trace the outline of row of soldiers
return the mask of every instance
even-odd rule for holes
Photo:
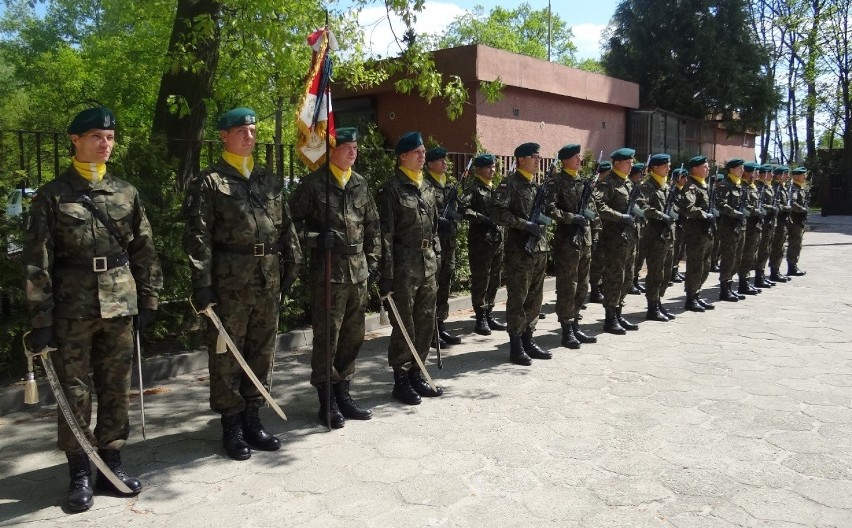
[[[342,428],[347,420],[369,420],[373,414],[354,400],[349,389],[365,334],[364,321],[369,289],[375,287],[393,310],[387,361],[393,372],[393,398],[411,406],[444,393],[422,368],[433,343],[456,344],[461,340],[446,331],[449,289],[454,267],[458,221],[469,221],[468,251],[477,334],[507,330],[511,362],[522,365],[553,356],[532,339],[541,309],[549,246],[547,222],[555,223],[553,243],[557,274],[557,314],[562,325],[563,344],[571,348],[597,341],[578,326],[592,268],[601,268],[606,331],[619,334],[638,327],[624,319],[621,311],[633,277],[641,217],[647,245],[649,313],[671,316],[659,302],[665,291],[677,229],[666,180],[670,160],[664,154],[652,157],[648,181],[641,185],[630,179],[634,151],[622,148],[612,154],[611,172],[594,182],[580,177],[580,145],[567,145],[558,152],[562,170],[539,183],[540,145],[526,142],[515,149],[516,169],[494,187],[495,157],[489,153],[476,156],[462,193],[447,180],[447,151],[439,146],[427,151],[420,132],[405,133],[395,144],[396,166],[373,194],[364,177],[352,170],[358,155],[358,132],[351,128],[337,128],[324,166],[304,177],[288,198],[282,181],[255,164],[256,116],[250,108],[235,108],[217,120],[223,156],[190,181],[183,201],[184,247],[189,261],[193,309],[208,316],[207,337],[211,409],[221,416],[223,449],[231,459],[246,460],[256,451],[277,451],[281,442],[262,425],[259,410],[268,392],[281,301],[300,274],[312,296],[313,345],[310,382],[318,389],[318,420],[331,428]],[[154,316],[163,279],[151,229],[136,188],[112,175],[106,167],[115,142],[115,116],[108,108],[96,107],[77,114],[67,129],[76,154],[65,172],[36,191],[24,236],[25,289],[33,328],[28,341],[35,352],[48,350],[73,420],[58,416],[58,447],[67,454],[70,479],[67,508],[83,512],[92,507],[94,491],[135,496],[143,485],[124,470],[119,453],[129,436],[128,408],[134,341]],[[717,225],[708,191],[706,159],[690,159],[689,176],[677,193],[687,256],[687,308],[700,312],[711,305],[697,296],[709,270],[709,255]],[[747,216],[731,189],[719,192],[719,232]],[[506,324],[495,319],[493,310],[503,265],[507,272]],[[91,371],[98,402],[96,427],[91,428],[92,394],[87,380]],[[108,479],[101,470],[92,485],[91,457],[111,471]],[[600,265],[591,266],[594,246],[601,253]],[[738,268],[723,255],[725,272]],[[773,195],[773,206],[786,199]],[[791,249],[797,244],[791,227]]]

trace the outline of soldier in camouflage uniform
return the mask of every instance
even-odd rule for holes
[[[671,283],[683,283],[685,276],[679,270],[680,262],[684,259],[685,249],[684,225],[685,217],[681,215],[678,207],[678,203],[688,176],[687,170],[681,167],[673,171],[674,180],[677,188],[673,210],[677,213],[677,218],[675,225],[673,244],[673,257]]]
[[[395,148],[399,163],[395,171],[378,189],[377,204],[380,217],[382,248],[379,289],[383,297],[391,293],[399,311],[401,322],[392,316],[391,321],[393,328],[388,349],[388,361],[394,372],[394,388],[392,394],[394,398],[409,405],[421,404],[421,397],[438,397],[443,393],[442,389],[433,390],[423,378],[402,333],[407,332],[421,360],[426,361],[434,331],[435,302],[437,293],[436,277],[440,248],[437,232],[438,214],[434,189],[423,181],[423,168],[426,152],[420,132],[408,132],[399,139]],[[411,363],[409,370],[404,367]]]
[[[788,237],[788,232],[790,221],[790,214],[791,207],[788,205],[789,189],[787,185],[789,167],[784,166],[778,166],[773,169],[773,185],[776,190],[778,209],[776,213],[776,224],[769,255],[770,278],[773,282],[788,282],[790,279],[785,275],[780,272],[780,266],[785,254],[784,247]]]
[[[806,273],[797,266],[799,259],[808,211],[809,191],[805,189],[805,183],[807,176],[807,168],[799,167],[792,170],[793,184],[791,188],[792,198],[791,202],[788,242],[786,256],[787,266],[787,277],[805,275]]]
[[[510,344],[510,361],[520,365],[531,366],[531,359],[550,359],[552,354],[535,343],[533,337],[543,298],[543,285],[547,256],[546,226],[529,220],[539,187],[535,182],[534,178],[539,168],[539,145],[535,143],[525,143],[515,148],[516,170],[502,181],[495,192],[491,208],[491,215],[496,223],[506,228],[505,257],[507,276],[507,328]],[[532,250],[528,253],[525,246],[532,236]]]
[[[152,232],[137,191],[132,185],[111,175],[106,166],[114,144],[115,117],[108,108],[100,107],[85,110],[74,118],[67,130],[76,153],[69,168],[54,180],[41,186],[33,200],[24,238],[25,288],[33,329],[30,337],[32,349],[37,352],[49,345],[57,349],[51,353],[60,384],[77,421],[104,461],[135,495],[141,491],[140,481],[127,475],[121,464],[120,451],[129,436],[128,408],[134,336],[134,317],[139,332],[151,319],[159,301],[157,292],[162,286],[162,275],[152,238]],[[67,503],[69,511],[87,511],[93,504],[90,462],[61,413],[58,419],[58,446],[67,456],[71,481]],[[97,426],[91,430],[92,395],[87,382],[91,371],[97,398]],[[95,484],[95,489],[115,494],[120,492],[100,473]]]
[[[493,194],[492,184],[495,168],[495,157],[490,154],[481,154],[473,159],[474,176],[465,186],[464,193],[460,200],[460,212],[469,223],[468,240],[468,253],[471,287],[471,301],[476,317],[475,333],[482,335],[490,335],[492,331],[506,330],[506,325],[494,318],[492,314],[496,293],[500,285],[503,256],[503,230],[491,219],[489,211]]]
[[[670,167],[670,156],[666,154],[655,154],[649,158],[650,176],[642,185],[642,193],[646,206],[645,212],[646,226],[642,242],[647,260],[646,290],[647,308],[646,319],[663,322],[674,319],[674,315],[667,311],[660,301],[667,289],[672,265],[673,254],[674,222],[672,215],[665,212],[667,200],[670,190],[667,180]]]
[[[757,163],[746,162],[744,166],[744,171],[742,179],[742,191],[745,195],[746,204],[745,209],[745,236],[743,244],[743,251],[737,272],[739,281],[738,294],[743,295],[754,295],[762,292],[762,290],[753,286],[749,282],[749,275],[755,263],[761,237],[765,212],[760,195],[760,191],[755,183],[756,171],[758,167]]]
[[[588,299],[590,303],[603,303],[604,298],[601,289],[601,282],[606,264],[603,260],[603,258],[599,241],[602,228],[602,223],[599,216],[592,223],[592,245],[589,277],[590,291]],[[596,167],[597,179],[595,185],[608,177],[612,169],[612,164],[608,161],[603,161]]]
[[[646,288],[641,285],[639,277],[640,272],[645,263],[646,257],[646,249],[644,241],[646,226],[647,223],[644,217],[638,215],[635,219],[637,227],[638,239],[636,244],[635,259],[632,282],[628,290],[628,294],[638,295],[646,292]],[[646,166],[644,163],[634,163],[631,168],[629,175],[630,179],[636,185],[641,186],[645,178]]]
[[[289,200],[291,214],[303,248],[311,248],[310,284],[312,295],[311,309],[313,340],[311,384],[316,387],[320,405],[317,419],[325,424],[329,418],[331,428],[342,428],[346,419],[366,420],[371,418],[371,411],[360,407],[350,395],[350,383],[365,333],[365,313],[369,287],[377,278],[380,253],[380,229],[376,205],[365,178],[352,170],[358,151],[356,128],[337,128],[335,135],[335,146],[330,149],[329,164],[302,178]],[[325,257],[328,250],[331,257],[330,308],[326,308]],[[331,376],[329,380],[327,359],[331,356]],[[330,400],[326,402],[329,381],[332,389]],[[326,329],[327,315],[331,332]]]
[[[685,309],[690,311],[702,312],[716,308],[713,304],[701,298],[699,293],[710,272],[710,257],[715,229],[715,217],[710,208],[709,197],[710,185],[716,184],[710,175],[706,156],[700,155],[692,158],[687,162],[689,177],[681,192],[678,205],[681,217],[685,218],[684,231],[686,258],[686,274],[684,285],[686,294]]]
[[[762,196],[763,208],[766,213],[762,219],[762,227],[755,260],[754,269],[755,274],[754,285],[759,288],[770,288],[776,284],[766,277],[765,271],[774,234],[777,206],[774,199],[774,190],[771,184],[771,165],[759,165],[757,171],[757,176],[755,182],[758,192]]]
[[[445,148],[439,146],[428,150],[426,154],[426,161],[427,169],[424,175],[424,182],[431,186],[435,195],[438,212],[438,233],[441,250],[437,280],[436,315],[438,331],[438,337],[441,341],[442,346],[460,344],[462,340],[457,336],[453,336],[446,331],[445,322],[449,314],[449,296],[456,264],[457,230],[457,221],[461,218],[457,211],[457,205],[458,192],[456,187],[448,184],[446,172],[447,168],[447,152]],[[456,199],[456,203],[451,210],[446,205]]]
[[[573,349],[579,349],[582,343],[596,343],[598,338],[587,335],[579,329],[580,310],[588,291],[589,269],[591,258],[592,232],[590,222],[597,217],[594,202],[591,198],[592,183],[591,178],[585,181],[578,174],[583,160],[580,155],[581,145],[568,143],[559,150],[557,156],[562,165],[562,170],[551,179],[546,214],[556,222],[555,236],[553,243],[557,293],[556,310],[562,329],[561,345]],[[586,201],[581,203],[585,193]]]
[[[732,288],[732,280],[734,273],[738,270],[742,254],[746,228],[745,208],[746,204],[746,196],[741,189],[741,179],[744,172],[744,160],[735,158],[728,161],[725,166],[727,175],[721,186],[717,190],[717,208],[720,213],[716,235],[720,241],[720,268],[719,275],[720,285],[719,300],[733,302],[743,299]]]
[[[629,148],[621,148],[611,154],[613,169],[611,174],[603,181],[599,182],[595,189],[594,198],[603,225],[600,239],[602,258],[606,263],[603,279],[603,287],[605,315],[604,331],[612,334],[623,335],[628,330],[638,330],[638,326],[626,320],[622,315],[624,300],[632,284],[638,233],[633,211],[628,210],[629,197],[636,184],[629,177],[635,151]]]
[[[189,259],[193,290],[192,299],[195,308],[200,311],[213,304],[226,330],[259,380],[267,381],[274,352],[277,333],[280,297],[286,294],[298,274],[301,252],[285,198],[282,180],[254,165],[253,151],[256,143],[255,112],[246,108],[238,108],[222,114],[217,124],[224,149],[220,160],[204,170],[189,183],[183,206],[185,225],[183,244]],[[208,322],[207,337],[209,360],[211,410],[221,414],[224,450],[232,459],[245,460],[251,456],[251,449],[274,451],[280,448],[280,441],[265,430],[259,419],[259,406],[265,401],[231,354],[217,346],[219,334],[212,322]]]

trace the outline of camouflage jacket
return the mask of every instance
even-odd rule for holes
[[[574,177],[563,171],[551,178],[549,189],[548,204],[546,208],[546,214],[556,222],[555,244],[578,240],[588,247],[592,240],[592,221],[587,218],[588,222],[584,228],[572,223],[575,216],[585,216],[579,209],[586,180],[580,177]],[[593,197],[590,195],[585,209],[597,215],[596,208]]]
[[[162,286],[162,272],[152,237],[152,232],[137,191],[132,185],[107,173],[101,181],[93,184],[71,167],[56,179],[41,186],[33,200],[24,238],[23,258],[25,278],[25,289],[33,328],[51,326],[56,318],[79,319],[111,318],[138,314],[138,308],[157,309],[158,291]],[[111,220],[122,240],[118,241],[107,228],[82,202],[83,195],[88,195],[97,207]]]
[[[445,209],[452,192],[458,192],[457,188],[450,184],[448,176],[446,185],[442,185],[432,177],[429,171],[424,171],[424,182],[432,187],[435,197],[438,216],[440,217]],[[439,222],[438,229],[438,233],[442,248],[452,248],[457,246],[457,222],[451,218],[447,218],[448,222],[443,226]],[[458,209],[458,202],[456,202],[456,209]]]
[[[663,220],[663,216],[669,191],[670,184],[660,185],[652,175],[641,186],[643,199],[645,204],[644,214],[647,221],[647,235],[653,238],[664,236],[670,236],[673,232],[675,228],[674,223],[668,224]]]
[[[377,270],[381,251],[379,218],[374,200],[366,180],[354,171],[343,189],[324,167],[302,178],[289,200],[290,209],[295,227],[304,248],[313,248],[316,263],[323,262],[324,252],[316,249],[316,235],[328,227],[334,234],[333,257],[331,261],[331,281],[337,283],[357,283],[366,280],[370,271]],[[329,219],[326,219],[326,186],[330,199]]]
[[[764,220],[765,224],[771,223],[776,212],[777,204],[773,206],[773,201],[774,193],[772,187],[762,182],[759,182],[755,184],[760,197],[762,197],[762,207],[766,213]]]
[[[278,291],[282,267],[286,275],[295,275],[302,257],[301,251],[283,191],[283,181],[256,166],[247,180],[221,158],[217,163],[205,169],[189,183],[183,206],[185,225],[183,244],[189,260],[193,288],[212,286],[216,290],[269,289]]]
[[[468,240],[470,247],[476,247],[481,244],[489,246],[501,245],[503,236],[502,228],[495,223],[489,215],[493,192],[492,188],[484,183],[477,177],[473,177],[465,188],[459,203],[459,211],[469,223]]]
[[[607,233],[611,235],[616,233],[628,235],[638,240],[640,226],[636,222],[632,228],[626,224],[622,222],[622,215],[627,214],[630,193],[636,184],[628,178],[623,179],[612,171],[604,180],[598,183],[593,194],[596,207],[602,221],[602,237]],[[642,206],[641,200],[637,198],[636,205]]]
[[[709,189],[708,185],[714,184],[708,179],[705,180],[704,184],[690,176],[687,180],[680,192],[679,199],[677,203],[680,214],[688,220],[701,220],[709,223],[713,220],[704,220],[704,213],[709,213]]]
[[[778,208],[777,214],[785,219],[792,208],[787,205],[788,201],[788,189],[786,185],[779,180],[775,180],[772,184],[774,195],[774,199]]]
[[[742,187],[733,181],[727,176],[717,188],[716,193],[716,208],[720,214],[720,225],[731,227],[735,227],[740,223],[738,214],[743,204],[743,211],[745,211],[747,206],[747,200],[746,196],[743,192]]]
[[[490,210],[491,216],[497,224],[504,226],[508,229],[506,235],[504,248],[506,253],[516,253],[524,251],[524,247],[531,234],[524,229],[532,210],[539,187],[534,180],[528,181],[521,173],[516,171],[504,179],[494,192]],[[548,251],[547,236],[538,238],[531,251],[535,253]]]
[[[752,228],[762,229],[762,221],[760,215],[765,213],[763,206],[758,211],[758,203],[761,193],[756,184],[749,183],[744,181],[741,187],[741,191],[745,196],[745,212],[747,224]]]
[[[400,169],[396,169],[394,174],[378,188],[376,201],[379,214],[381,229],[382,250],[379,269],[382,279],[392,279],[403,276],[430,277],[436,273],[438,265],[437,256],[440,251],[440,243],[437,236],[437,222],[438,214],[434,189],[425,183],[419,189]]]
[[[807,194],[809,191],[794,182],[791,188],[792,197],[790,209],[791,213],[795,213],[801,215],[807,215],[808,211],[807,203]]]

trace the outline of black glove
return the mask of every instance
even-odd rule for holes
[[[628,214],[623,214],[621,217],[621,222],[626,225],[630,227],[634,227],[635,225],[635,221],[633,217]]]
[[[438,217],[438,225],[439,229],[445,230],[450,228],[451,227],[451,223],[449,219],[442,217]]]
[[[137,317],[137,329],[140,333],[144,331],[150,323],[154,320],[157,311],[147,308],[140,308]]]
[[[50,346],[55,347],[53,326],[46,326],[48,327],[34,328],[29,335],[30,344],[33,352],[37,353],[42,351],[45,347]]]
[[[218,299],[212,287],[201,287],[195,289],[192,295],[192,302],[196,310],[200,312],[207,308],[210,305],[218,302]]]
[[[378,286],[380,297],[385,297],[392,292],[393,284],[393,279],[383,278],[379,281]]]
[[[575,214],[572,219],[572,224],[577,226],[584,227],[588,225],[588,219],[581,215],[577,214]]]
[[[319,233],[316,240],[317,247],[320,249],[327,250],[332,249],[334,245],[335,236],[333,231],[329,230],[326,230]]]
[[[534,222],[526,221],[524,225],[524,230],[535,236],[539,236],[539,237],[543,236],[544,232],[544,227]]]

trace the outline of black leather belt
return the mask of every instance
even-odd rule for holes
[[[248,255],[259,257],[276,254],[280,252],[283,246],[279,243],[267,244],[268,243],[245,244],[237,244],[215,243],[214,248],[215,250],[224,252]]]
[[[432,239],[421,239],[418,244],[416,240],[414,244],[408,243],[408,241],[399,240],[395,240],[395,244],[408,248],[413,249],[426,250],[432,247]]]
[[[111,256],[95,257],[88,259],[62,258],[57,258],[54,265],[59,268],[76,269],[97,272],[103,272],[113,268],[120,267],[128,263],[129,257],[127,253],[123,253]]]

